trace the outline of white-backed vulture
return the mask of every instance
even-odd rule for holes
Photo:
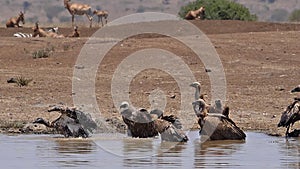
[[[295,97],[294,102],[287,106],[287,107],[283,113],[282,112],[281,118],[278,124],[278,127],[286,127],[286,136],[288,137],[292,137],[299,136],[299,132],[296,133],[298,133],[296,136],[295,132],[298,130],[296,130],[290,133],[289,131],[291,126],[292,127],[296,121],[300,120],[300,99]]]
[[[199,82],[195,82],[190,85],[190,86],[195,88],[196,89],[195,94],[195,101],[192,103],[193,109],[198,119],[198,123],[200,126],[200,135],[208,137],[208,140],[244,140],[246,137],[245,133],[229,118],[229,108],[227,107],[226,106],[223,110],[222,104],[220,100],[216,100],[214,106],[211,106],[206,103],[206,100],[204,100],[200,93],[201,89],[200,83]]]
[[[55,120],[51,122],[49,122],[41,118],[37,118],[33,123],[36,123],[43,124],[48,127],[53,128],[55,128],[58,133],[63,135],[66,137],[81,137],[85,138],[89,136],[89,132],[91,132],[97,128],[97,124],[92,120],[91,116],[73,108],[71,108],[64,106],[54,106],[48,110],[48,112],[57,111],[61,113],[61,115]]]
[[[124,122],[128,128],[128,136],[142,138],[152,137],[156,136],[160,133],[162,141],[182,142],[186,142],[188,139],[184,132],[180,130],[182,126],[178,119],[174,116],[163,116],[163,112],[159,110],[154,110],[149,113],[146,109],[139,109],[137,110],[129,106],[128,102],[122,102],[120,109],[121,114]]]

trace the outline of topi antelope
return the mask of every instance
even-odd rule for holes
[[[58,38],[62,38],[65,36],[61,35],[58,35],[57,33],[50,31],[44,31],[43,29],[39,28],[38,22],[36,22],[35,25],[36,26],[32,28],[34,32],[32,36],[35,37],[39,36],[40,37],[49,37]]]
[[[104,25],[103,22],[103,17],[105,20],[105,24],[107,24],[108,12],[109,11],[101,10],[94,10],[93,14],[98,16],[98,24],[99,24],[101,20],[102,26]]]
[[[8,28],[9,27],[23,27],[19,25],[20,20],[24,25],[25,23],[25,19],[24,14],[26,13],[24,13],[21,11],[20,10],[19,16],[13,17],[9,19],[6,23],[6,27]]]
[[[91,6],[86,4],[72,3],[69,2],[72,0],[64,0],[64,5],[65,7],[69,12],[72,16],[72,26],[74,26],[74,16],[77,15],[86,15],[88,18],[90,22],[90,27],[92,27],[92,13]]]
[[[200,19],[202,20],[205,19],[205,7],[202,7],[202,6],[197,10],[192,10],[187,13],[185,17],[185,19],[189,20]]]

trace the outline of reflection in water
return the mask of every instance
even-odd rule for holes
[[[156,163],[162,165],[167,168],[176,167],[183,168],[184,160],[183,150],[184,152],[188,143],[177,143],[177,144],[169,142],[162,142],[159,150],[158,151],[157,160],[156,158]],[[183,158],[178,158],[178,156],[182,157]]]
[[[295,168],[299,169],[300,167],[300,144],[299,146],[300,139],[298,138],[291,138],[282,143],[280,147],[280,151],[279,151],[283,158],[279,159],[281,160],[282,168]]]
[[[241,149],[242,145],[245,141],[232,140],[214,141],[210,141],[202,142],[199,140],[195,140],[194,144],[195,150],[195,159],[194,166],[195,168],[199,167],[208,166],[214,168],[239,166],[238,164],[234,164],[232,160],[231,159],[233,154]]]
[[[113,136],[95,135],[91,138],[87,139],[75,139],[57,138],[47,135],[24,135],[14,136],[0,135],[0,153],[1,167],[6,169],[15,168],[46,169],[61,168],[131,168],[135,167],[144,168],[228,168],[281,168],[299,168],[300,156],[299,157],[300,145],[300,139],[289,139],[288,141],[283,137],[270,137],[264,134],[258,133],[247,133],[247,139],[245,142],[235,141],[210,141],[201,143],[199,138],[198,131],[189,133],[190,142],[185,143],[175,144],[173,143],[163,142],[159,139],[135,139],[122,136]]]
[[[123,166],[126,167],[139,167],[147,165],[150,165],[152,162],[152,158],[151,158],[154,153],[153,143],[153,139],[149,138],[137,139],[139,138],[127,138],[123,139]]]
[[[161,168],[178,167],[182,166],[182,160],[180,160],[181,153],[186,147],[186,143],[163,142],[159,139],[151,139],[153,138],[143,139],[129,138],[123,140],[123,147],[124,145],[123,154],[124,152],[123,161],[123,166],[131,168],[134,167],[150,167],[157,166]]]
[[[53,148],[59,153],[71,154],[72,153],[77,154],[75,153],[81,154],[85,154],[90,153],[96,150],[97,147],[93,141],[88,139],[74,138],[68,139],[62,138],[64,139],[55,139],[56,147]]]
[[[97,146],[93,141],[89,139],[75,138],[61,138],[55,137],[57,138],[51,138],[50,141],[52,141],[50,146],[48,142],[44,145],[43,145],[36,146],[40,156],[42,156],[50,161],[52,160],[58,164],[58,166],[63,167],[75,167],[86,166],[86,165],[91,163],[92,162],[92,158],[88,158],[90,153],[90,156],[96,152],[97,152]],[[81,156],[85,156],[84,158]]]

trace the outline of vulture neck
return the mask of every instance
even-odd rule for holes
[[[200,97],[200,86],[196,86],[195,89],[196,89],[195,94],[195,100],[198,100]]]

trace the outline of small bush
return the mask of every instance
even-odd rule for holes
[[[64,46],[63,44],[63,49],[64,51],[68,51],[70,49],[70,45],[66,44]]]
[[[16,79],[16,84],[20,87],[24,86],[28,86],[28,85],[32,80],[33,79],[28,79],[22,76],[18,77]]]
[[[296,9],[298,10],[295,10],[290,14],[288,18],[290,20],[288,21],[295,22],[299,22],[300,20],[300,9]]]
[[[226,0],[197,0],[193,2],[191,2],[185,6],[181,7],[180,11],[179,12],[179,17],[184,18],[187,13],[191,10],[195,10],[200,8],[201,6],[205,6],[206,19],[215,20],[240,20],[253,21],[257,20],[257,16],[250,13],[249,9],[240,4],[237,3],[232,1]]]
[[[10,121],[0,120],[0,128],[7,129],[8,129],[12,128],[17,129],[21,128],[25,126],[26,122],[18,121]]]
[[[36,51],[32,53],[32,57],[35,59],[40,58],[46,58],[50,56],[52,51],[54,50],[53,47],[51,48],[47,48],[39,50]]]

